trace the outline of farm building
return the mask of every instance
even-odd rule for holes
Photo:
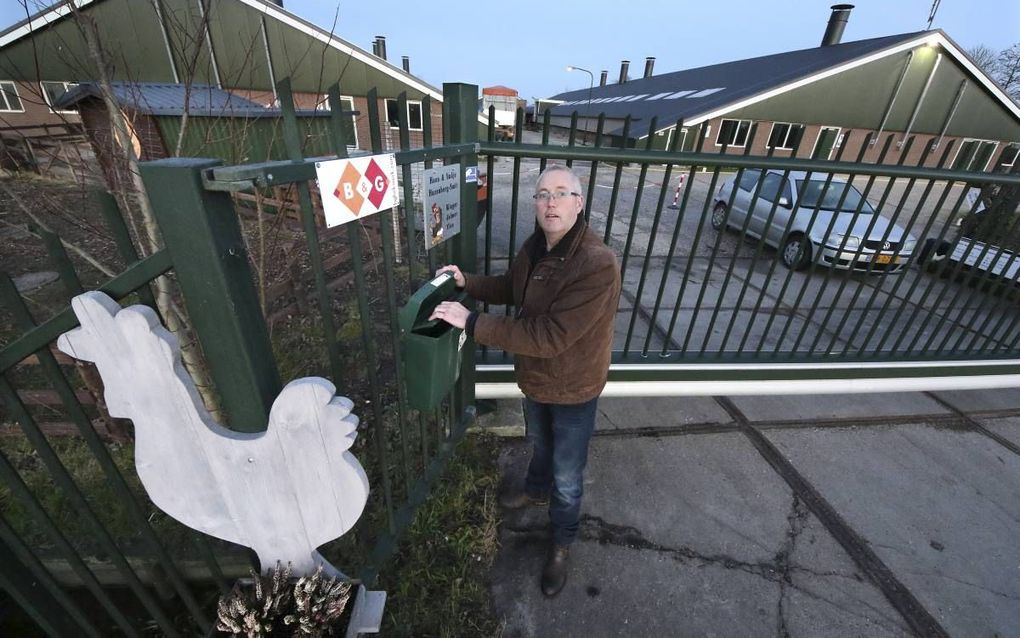
[[[63,93],[77,84],[100,80],[97,64],[83,32],[93,26],[106,53],[110,80],[120,84],[144,86],[150,97],[156,84],[165,88],[159,105],[185,110],[183,86],[207,87],[243,98],[250,106],[277,107],[276,85],[282,78],[290,79],[297,109],[331,109],[325,94],[330,84],[340,82],[343,110],[351,113],[353,134],[347,142],[354,148],[366,149],[369,143],[367,113],[369,89],[377,89],[379,112],[389,125],[383,127],[383,143],[386,148],[398,147],[399,94],[407,93],[406,117],[410,129],[412,146],[421,146],[426,126],[438,143],[442,138],[441,113],[442,91],[411,75],[406,55],[401,68],[387,62],[385,37],[376,39],[372,54],[291,13],[277,3],[266,0],[220,0],[214,3],[189,0],[158,0],[150,3],[131,0],[77,0],[73,11],[65,2],[57,3],[0,33],[0,132],[10,143],[21,144],[27,136],[37,140],[56,133],[81,132],[81,118],[65,104],[55,106]],[[176,95],[179,99],[175,105],[164,102]]]
[[[616,145],[644,146],[653,135],[652,148],[667,149],[679,133],[683,150],[717,151],[788,156],[834,158],[842,151],[844,158],[877,162],[882,144],[863,148],[868,133],[895,134],[895,143],[882,161],[917,164],[925,151],[930,151],[926,164],[934,164],[941,153],[931,151],[953,142],[949,163],[955,168],[978,170],[1014,165],[1020,143],[1020,107],[940,29],[841,43],[840,38],[852,5],[835,5],[821,46],[658,75],[652,74],[654,58],[648,58],[643,78],[627,81],[627,62],[623,63],[619,83],[606,85],[606,71],[599,86],[566,92],[538,102],[539,113],[549,107],[552,125],[567,128],[575,111],[581,131],[595,132],[598,114],[605,113],[604,131]],[[901,158],[907,136],[915,136],[906,158]],[[624,125],[628,116],[632,119],[625,136]]]

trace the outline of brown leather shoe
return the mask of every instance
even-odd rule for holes
[[[553,545],[548,556],[542,573],[541,584],[542,593],[547,597],[554,597],[560,592],[566,583],[568,567],[569,548],[565,546]]]
[[[524,491],[520,491],[507,493],[500,497],[499,502],[503,508],[513,510],[528,507],[533,507],[548,506],[549,502],[548,497],[542,497],[536,498],[529,495]]]

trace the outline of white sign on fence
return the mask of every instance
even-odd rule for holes
[[[327,226],[332,227],[350,222],[398,205],[397,167],[394,153],[354,158],[316,162],[316,172]]]
[[[460,232],[460,163],[437,167],[424,171],[423,178],[424,191],[423,206],[425,237],[426,248],[430,249]]]

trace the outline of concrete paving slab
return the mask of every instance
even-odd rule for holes
[[[960,410],[968,413],[975,412],[985,412],[1007,410],[1020,410],[1020,388],[1006,388],[1002,389],[991,389],[956,391],[941,391],[933,394]]]
[[[858,533],[866,539],[877,554],[951,635],[1010,635],[1020,626],[1020,548],[1015,541],[1020,531],[1020,493],[1015,489],[1020,479],[1020,458],[986,437],[973,432],[916,424],[887,427],[766,431],[766,435]]]
[[[852,562],[741,435],[736,433],[657,438],[595,439],[592,444],[580,538],[573,548],[571,573],[564,591],[555,600],[544,599],[537,585],[548,541],[547,516],[541,509],[505,513],[500,533],[501,548],[492,572],[492,599],[498,616],[505,620],[504,636],[735,635],[903,635],[907,628],[879,591],[863,579]],[[524,445],[508,446],[501,460],[509,482],[519,481],[528,460]]]
[[[683,425],[707,423],[717,424],[732,423],[730,416],[710,397],[645,397],[635,398],[607,397],[599,400],[596,424],[597,430],[608,430],[612,431],[654,427],[673,427]]]
[[[841,395],[735,396],[730,399],[751,422],[799,421],[886,417],[899,417],[915,415],[943,415],[952,413],[922,392],[882,393],[868,395],[865,401],[860,395]]]
[[[979,419],[979,422],[987,429],[995,433],[1018,446],[1020,446],[1020,417],[1006,417],[1004,418],[987,418]]]

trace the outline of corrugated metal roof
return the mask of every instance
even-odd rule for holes
[[[658,128],[670,127],[681,118],[687,121],[768,91],[914,39],[929,35],[934,32],[915,32],[776,54],[658,75],[595,88],[591,92],[591,114],[605,113],[607,118],[622,118],[632,115],[631,136],[638,137],[647,136],[651,118],[658,117]],[[588,108],[589,88],[557,94],[549,99],[564,101],[551,109],[552,115],[569,116],[575,109],[583,118]],[[609,133],[621,134],[622,127]]]
[[[114,82],[111,87],[117,104],[143,114],[165,116],[181,116],[187,110],[189,116],[224,117],[278,117],[283,112],[279,109],[267,108],[251,101],[210,85],[191,85],[190,90],[183,84],[141,83]],[[55,108],[68,109],[87,99],[101,98],[102,94],[97,83],[81,83],[68,91],[56,101]],[[328,111],[300,111],[301,116],[330,116]]]

